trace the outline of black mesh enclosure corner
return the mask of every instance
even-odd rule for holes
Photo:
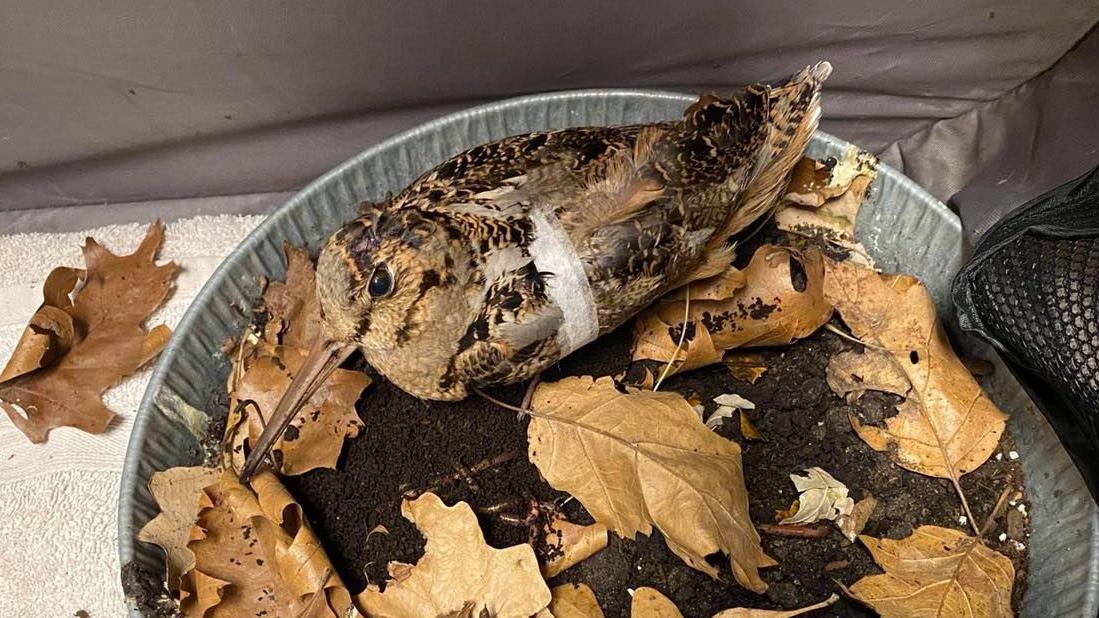
[[[1099,167],[1087,174],[1012,211],[980,240],[972,258],[954,279],[953,298],[961,328],[994,345],[1052,425],[1082,473],[1094,497],[1099,501]]]

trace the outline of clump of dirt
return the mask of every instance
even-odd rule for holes
[[[382,379],[359,402],[359,412],[367,427],[361,436],[349,442],[337,470],[318,470],[286,479],[345,582],[355,591],[385,581],[388,561],[415,562],[423,553],[423,539],[413,525],[399,514],[402,495],[431,488],[448,503],[467,500],[479,515],[487,541],[497,548],[530,541],[551,510],[561,510],[572,522],[587,523],[591,519],[578,502],[550,487],[527,459],[526,420],[477,396],[455,403],[424,402],[405,394]],[[852,430],[849,414],[874,423],[894,414],[892,397],[872,392],[851,406],[831,393],[825,381],[825,368],[830,357],[856,345],[825,331],[781,350],[761,350],[768,370],[754,385],[737,379],[721,365],[670,377],[661,389],[698,394],[711,412],[713,398],[728,391],[742,395],[758,406],[748,415],[765,438],[760,442],[743,440],[734,416],[717,430],[742,445],[751,514],[756,523],[775,523],[775,510],[786,509],[797,495],[788,475],[818,465],[849,486],[856,500],[871,493],[879,503],[864,533],[901,539],[919,525],[932,524],[968,531],[957,496],[948,482],[905,471],[865,445]],[[866,550],[833,530],[823,539],[763,536],[763,549],[781,564],[762,573],[770,588],[764,596],[752,593],[735,584],[725,559],[713,557],[724,568],[719,581],[688,567],[669,551],[659,533],[629,541],[612,536],[608,548],[553,579],[549,583],[582,582],[592,587],[607,616],[628,616],[630,599],[627,589],[651,585],[670,597],[686,616],[707,616],[730,607],[793,608],[819,601],[837,590],[834,579],[849,584],[878,571]],[[630,332],[628,326],[575,353],[542,375],[550,381],[573,375],[617,375],[627,367]],[[1020,463],[1005,456],[993,459],[961,481],[975,516],[983,522],[1006,487],[1023,487]],[[991,547],[1012,558],[1016,569],[1014,602],[1017,608],[1025,587],[1026,553],[1011,538],[1001,542],[998,534],[1008,531],[1008,517],[1000,517],[986,537]],[[842,597],[841,601],[818,616],[873,616],[870,611]],[[516,405],[522,399],[524,385],[490,391],[492,396]],[[1014,449],[1014,439],[1006,433],[1000,447],[1005,454]],[[1021,525],[1016,516],[1011,522],[1017,537]],[[369,533],[380,524],[389,534]],[[535,539],[536,551],[549,551]]]

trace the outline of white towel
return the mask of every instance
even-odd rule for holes
[[[152,370],[145,370],[127,379],[107,393],[104,401],[119,416],[104,435],[91,435],[68,428],[53,429],[46,444],[32,444],[0,413],[0,540],[0,618],[73,616],[82,609],[94,618],[124,616],[125,606],[119,576],[117,517],[121,471],[134,416]],[[80,249],[86,236],[93,236],[114,253],[131,253],[143,237],[148,223],[102,227],[81,233],[0,235],[0,365],[6,362],[28,319],[41,303],[41,284],[50,270],[57,265],[83,266]],[[172,297],[149,321],[150,326],[163,322],[174,328],[203,284],[228,253],[264,218],[260,216],[215,216],[179,220],[168,225],[161,259],[176,261],[182,268]]]

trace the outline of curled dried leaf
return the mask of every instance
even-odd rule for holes
[[[544,577],[548,579],[583,561],[605,548],[608,542],[608,531],[605,525],[598,523],[587,525],[576,524],[557,517],[547,528],[545,535],[546,546],[554,549],[554,557],[546,562],[541,569]]]
[[[739,446],[706,428],[687,401],[679,394],[628,389],[621,393],[610,378],[573,377],[554,383],[541,383],[534,394],[529,430],[530,458],[553,488],[566,491],[580,500],[595,520],[625,538],[651,533],[654,524],[663,534],[670,549],[691,566],[716,577],[719,571],[705,559],[717,550],[728,554],[736,581],[757,592],[767,588],[757,569],[775,564],[761,549],[759,537],[750,520]]]
[[[156,265],[156,255],[163,241],[164,226],[158,222],[152,225],[137,250],[130,255],[116,256],[89,237],[83,248],[86,271],[67,268],[54,269],[43,288],[45,302],[32,319],[0,381],[0,404],[11,420],[33,443],[45,442],[51,429],[68,425],[90,433],[103,433],[115,415],[100,399],[106,390],[139,369],[162,349],[167,340],[168,327],[159,327],[150,332],[143,324],[169,294],[179,267],[172,263]],[[70,303],[69,296],[82,274],[85,282]]]
[[[785,247],[765,245],[757,250],[743,273],[747,283],[742,287],[732,289],[730,296],[719,299],[697,299],[691,285],[689,307],[684,299],[673,297],[663,300],[642,314],[635,322],[633,360],[675,361],[674,372],[680,372],[721,361],[724,351],[738,347],[784,345],[810,334],[826,322],[831,314],[831,307],[823,298],[823,257],[814,249],[798,255]],[[686,343],[679,346],[681,335]]]
[[[584,583],[567,583],[555,587],[551,590],[552,600],[548,609],[554,618],[604,618],[604,614],[599,606],[593,591]]]
[[[834,521],[841,517],[850,515],[855,504],[849,496],[848,488],[841,482],[819,467],[813,467],[805,470],[806,476],[791,474],[790,477],[799,493],[799,507],[795,514],[779,522],[784,525],[815,523],[821,520]]]
[[[301,509],[270,471],[262,471],[254,477],[251,488],[241,485],[232,473],[225,471],[215,483],[204,488],[200,498],[202,506],[188,546],[195,556],[194,567],[182,576],[180,609],[185,616],[202,616],[210,606],[223,615],[284,615],[341,618],[353,610],[350,595],[339,579],[318,540],[308,527]]]
[[[872,496],[868,496],[855,503],[850,514],[837,518],[836,523],[840,530],[850,541],[854,542],[862,532],[869,520],[877,504],[876,499]]]
[[[1014,568],[1010,559],[985,546],[978,540],[957,531],[935,526],[921,526],[903,540],[879,539],[867,536],[858,537],[886,573],[864,577],[850,587],[851,594],[886,618],[943,618],[959,616],[978,618],[1012,617],[1011,596],[1014,579]]]
[[[864,247],[855,238],[854,227],[859,210],[876,175],[877,160],[873,155],[851,148],[838,161],[833,159],[826,164],[803,158],[797,166],[783,204],[776,210],[775,221],[778,229],[809,237],[819,237],[850,252],[851,259],[868,266],[874,264]]]
[[[497,618],[527,618],[545,609],[551,601],[551,594],[543,579],[531,545],[523,544],[500,550],[487,546],[473,510],[464,501],[448,508],[436,494],[426,493],[413,501],[404,500],[401,513],[419,528],[426,538],[424,554],[415,566],[400,565],[395,573],[391,562],[391,579],[382,593],[377,586],[370,586],[357,597],[360,605],[369,616],[443,616],[468,610],[473,617],[485,612]]]

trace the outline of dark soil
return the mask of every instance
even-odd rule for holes
[[[529,528],[504,521],[530,518],[536,525],[568,496],[549,487],[526,457],[526,420],[475,396],[458,403],[429,403],[412,398],[381,379],[359,403],[366,431],[347,445],[338,470],[319,470],[285,480],[303,506],[341,576],[354,591],[385,580],[389,560],[413,563],[423,554],[423,540],[414,526],[400,515],[401,495],[407,491],[428,489],[441,477],[456,479],[480,463],[515,453],[515,457],[465,480],[454,480],[433,488],[448,504],[464,499],[476,510],[504,508],[503,515],[479,515],[487,541],[498,548],[529,541]],[[733,391],[756,403],[757,409],[749,415],[766,440],[753,442],[742,439],[737,422],[726,422],[718,432],[742,445],[752,519],[758,523],[775,523],[775,510],[786,509],[797,495],[788,475],[811,466],[820,466],[850,487],[856,500],[870,492],[879,502],[864,533],[875,536],[905,538],[917,525],[933,524],[970,532],[961,522],[962,508],[949,482],[905,471],[865,445],[852,430],[848,414],[860,415],[867,422],[877,422],[893,414],[891,397],[872,393],[850,406],[830,392],[823,377],[828,358],[855,345],[825,331],[782,350],[762,351],[769,371],[754,385],[739,380],[720,365],[669,378],[661,389],[698,394],[711,412],[715,395]],[[822,540],[763,536],[763,548],[781,564],[762,573],[770,588],[765,595],[756,595],[736,585],[726,567],[718,581],[688,567],[668,550],[659,533],[629,541],[612,537],[608,548],[551,580],[550,584],[582,581],[593,588],[607,616],[628,616],[629,589],[651,585],[670,597],[687,616],[709,616],[728,607],[794,608],[818,601],[837,591],[837,581],[850,585],[863,576],[879,572],[864,547],[850,543],[833,529]],[[1012,436],[1004,435],[1001,460],[994,457],[962,482],[974,514],[982,524],[1006,486],[1022,489],[1021,465],[1006,454],[1014,449]],[[625,328],[572,355],[542,377],[548,381],[571,375],[615,375],[626,369],[630,334]],[[990,547],[1012,558],[1016,569],[1015,605],[1021,598],[1025,587],[1026,555],[1010,539],[1000,543],[997,535],[1007,531],[1008,517],[1001,517],[987,536]],[[869,616],[873,613],[844,598],[820,616]],[[525,391],[523,386],[492,390],[493,396],[517,405]],[[583,523],[591,520],[574,499],[563,508],[570,520]],[[384,525],[390,534],[369,534],[376,525]]]

